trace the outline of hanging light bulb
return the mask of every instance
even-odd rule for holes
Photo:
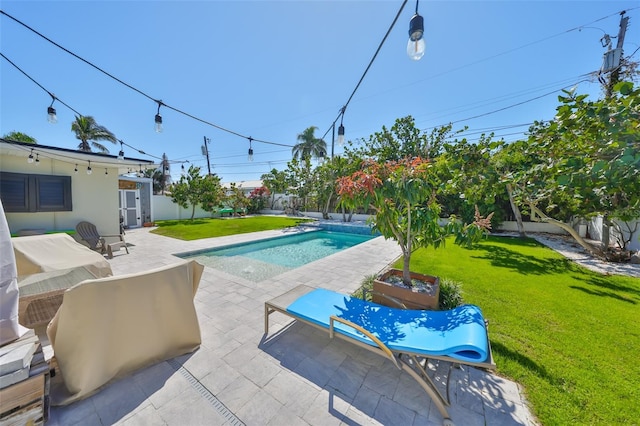
[[[52,98],[52,101],[50,105],[47,110],[47,114],[48,114],[47,118],[48,122],[52,124],[56,124],[57,122],[56,108],[53,108],[53,103],[54,103],[56,99],[54,95],[50,94]]]
[[[162,105],[162,101],[160,100],[161,101],[156,101],[158,104],[158,108],[157,113],[155,116],[155,132],[160,133],[163,131],[162,121],[162,117],[159,113],[161,105]]]
[[[89,159],[87,170],[86,173],[89,175],[93,174],[92,173],[91,163]]]
[[[39,166],[40,161],[39,158],[39,153],[36,154],[35,162],[36,166]]]
[[[410,36],[407,45],[407,54],[411,59],[416,61],[421,59],[424,54],[426,46],[423,36],[424,32],[424,18],[418,14],[416,3],[416,12],[411,19],[410,23],[409,36]]]
[[[250,136],[249,138],[250,146],[248,152],[248,161],[252,162],[253,161],[253,157],[252,140],[253,140]]]
[[[118,155],[117,160],[121,162],[124,160],[123,142],[120,139],[121,148]]]
[[[78,166],[79,165],[75,164],[74,173],[77,174],[78,172]]]
[[[48,122],[52,124],[56,124],[57,122],[57,120],[56,109],[51,106],[49,106],[48,109]]]
[[[108,176],[108,171],[106,167],[105,170],[105,176]]]
[[[155,117],[155,130],[157,133],[161,133],[163,130],[162,122],[162,118],[160,114],[156,114]]]
[[[341,123],[338,129],[338,136],[337,141],[340,146],[344,145],[344,139],[345,129],[343,125]]]
[[[33,154],[33,149],[31,149],[31,151],[28,157],[27,162],[30,164],[34,162],[34,158],[32,154]]]

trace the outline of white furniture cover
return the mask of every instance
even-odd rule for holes
[[[62,233],[17,237],[11,239],[13,246],[19,277],[44,272],[70,269],[82,266],[87,268],[97,277],[104,277],[112,275],[111,267],[108,261],[100,254],[79,243],[67,234]]]
[[[196,350],[201,342],[200,329],[194,303],[194,299],[204,267],[195,261],[181,261],[175,264],[144,272],[83,281],[65,291],[62,304],[46,330],[64,382],[64,388],[52,386],[51,401],[52,405],[64,405],[90,395],[109,382],[146,366]]]

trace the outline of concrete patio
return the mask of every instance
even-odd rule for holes
[[[331,340],[325,332],[297,323],[278,313],[271,315],[270,335],[264,336],[264,302],[302,283],[348,293],[353,292],[365,276],[378,272],[400,255],[397,244],[381,237],[257,284],[206,266],[195,300],[202,334],[202,345],[196,352],[154,365],[109,385],[93,396],[65,407],[51,407],[49,425],[164,425],[432,425],[442,424],[443,419],[425,392],[406,374],[399,371],[386,359],[339,339]],[[474,368],[453,369],[450,414],[456,425],[536,425],[516,383]],[[194,241],[183,241],[152,235],[147,227],[126,231],[130,254],[118,251],[110,262],[115,275],[141,271],[178,261],[172,254],[284,234],[291,231],[274,231]],[[449,365],[432,365],[432,374],[439,380]]]

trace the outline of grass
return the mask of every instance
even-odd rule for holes
[[[449,242],[444,249],[419,249],[412,257],[411,270],[461,282],[465,302],[479,305],[490,322],[489,333],[498,372],[524,386],[527,399],[543,425],[586,424],[636,424],[640,418],[640,325],[640,278],[601,275],[576,265],[562,256],[530,239],[491,237],[471,250],[464,249]]]
[[[293,227],[312,220],[286,217],[268,216],[252,216],[226,219],[218,218],[208,218],[189,220],[174,220],[156,221],[155,223],[158,227],[150,232],[160,235],[189,241],[199,239],[224,236]]]

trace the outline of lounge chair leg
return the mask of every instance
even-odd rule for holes
[[[271,309],[265,302],[265,308],[264,306],[265,312],[264,319],[265,335],[268,335],[269,329],[269,315],[273,312],[275,312],[275,310]]]
[[[113,258],[113,254],[112,249],[110,245],[107,245],[106,249],[107,251],[108,258],[111,259]]]
[[[448,420],[450,425],[452,425],[447,408],[450,404],[450,400],[442,395],[431,378],[428,375],[425,368],[419,362],[416,356],[413,355],[408,358],[413,362],[409,363],[403,356],[399,358],[401,362],[402,370],[410,374],[414,379],[426,392],[436,406],[441,415],[445,420],[445,425]]]

